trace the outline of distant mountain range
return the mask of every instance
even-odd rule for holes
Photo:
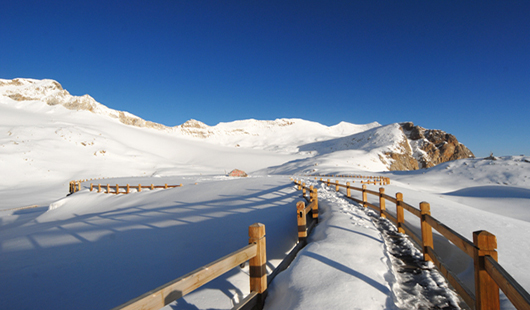
[[[3,130],[0,134],[0,144],[8,142],[13,140],[14,131],[19,132],[17,137],[26,143],[35,142],[31,152],[38,153],[39,148],[49,148],[52,144],[44,145],[41,141],[59,138],[85,147],[68,151],[68,156],[83,157],[88,151],[94,158],[118,153],[132,161],[130,156],[141,157],[143,161],[154,161],[152,171],[160,169],[160,159],[152,154],[166,154],[167,144],[142,146],[143,140],[134,139],[137,132],[127,128],[136,127],[142,130],[142,135],[164,136],[182,151],[192,154],[197,158],[188,158],[184,156],[163,155],[164,168],[172,164],[181,168],[187,165],[210,167],[210,157],[199,154],[207,149],[212,152],[212,148],[204,145],[216,145],[222,149],[213,149],[223,153],[228,148],[244,149],[288,156],[247,166],[251,169],[265,170],[269,173],[298,173],[318,172],[318,165],[346,165],[358,170],[382,171],[387,170],[412,170],[431,167],[450,160],[473,157],[473,153],[452,135],[439,130],[429,130],[410,123],[396,123],[383,126],[376,122],[360,125],[343,122],[329,127],[321,124],[300,119],[278,119],[270,121],[254,120],[244,120],[210,126],[192,119],[179,126],[171,127],[148,121],[127,112],[113,110],[99,103],[89,95],[73,96],[57,82],[52,80],[18,79],[0,81],[0,108],[6,109],[1,116]],[[21,121],[17,124],[9,125],[9,121],[2,119],[9,116],[8,110],[14,108],[27,113],[18,114]],[[37,139],[32,132],[39,129],[53,133]],[[23,121],[40,114],[54,117],[41,117],[37,123]],[[121,134],[113,137],[108,124],[112,124],[113,130],[120,128]],[[61,152],[61,143],[56,144],[57,152]],[[23,130],[24,125],[39,124],[27,127]],[[104,143],[106,148],[96,147]],[[21,129],[25,134],[21,139]],[[32,157],[26,152],[28,160]],[[85,112],[92,112],[92,117]],[[121,127],[116,127],[119,122]]]

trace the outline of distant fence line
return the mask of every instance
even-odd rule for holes
[[[154,190],[155,189],[167,189],[171,188],[182,187],[183,185],[182,183],[178,185],[168,185],[167,183],[163,185],[156,185],[152,184],[148,185],[140,185],[142,184],[134,185],[126,184],[125,186],[121,186],[118,184],[114,185],[106,184],[96,184],[90,183],[90,191],[94,191],[96,188],[98,193],[116,194],[127,194],[131,193],[131,189],[135,189],[139,192],[141,192],[142,188]],[[81,184],[90,180],[80,180],[78,181],[70,181],[69,189],[70,195],[81,190]],[[120,189],[124,189],[124,191],[120,191]]]
[[[486,231],[473,231],[473,243],[430,215],[430,203],[420,202],[420,210],[403,201],[403,194],[398,192],[395,198],[385,194],[385,188],[379,188],[378,192],[370,190],[364,185],[360,188],[351,186],[349,182],[341,185],[337,179],[334,184],[329,179],[325,182],[321,177],[320,181],[328,186],[334,186],[337,192],[341,187],[346,189],[346,197],[360,204],[364,207],[368,207],[378,212],[380,217],[386,218],[396,225],[399,232],[406,234],[421,248],[425,261],[431,261],[454,288],[470,308],[478,310],[500,310],[500,304],[499,287],[518,310],[530,309],[530,295],[498,262],[497,241],[494,235]],[[475,288],[474,294],[444,263],[434,249],[432,232],[433,228],[474,260]],[[421,236],[416,235],[411,228],[405,221],[404,210],[408,211],[420,219]],[[389,213],[386,208],[386,200],[396,204],[396,217]],[[368,203],[367,194],[379,196],[379,205]],[[361,193],[361,199],[351,197],[351,189]],[[301,186],[301,181],[294,180],[296,184]]]
[[[390,178],[388,177],[379,176],[357,175],[340,174],[336,175],[331,175],[311,174],[302,174],[297,176],[308,177],[314,177],[317,181],[318,177],[325,178],[342,178],[361,179],[365,179],[360,181],[361,184],[372,184],[377,185],[375,184],[384,185],[389,185],[390,183]],[[356,181],[352,181],[353,184]]]
[[[318,222],[318,196],[317,189],[312,187],[308,188],[299,186],[308,205],[301,201],[296,204],[298,235],[298,243],[274,270],[271,274],[267,276],[266,265],[267,261],[266,254],[265,224],[257,223],[249,226],[249,245],[213,262],[161,286],[112,309],[113,310],[157,310],[169,304],[245,262],[249,261],[250,294],[244,298],[241,302],[232,308],[232,310],[249,310],[262,309],[267,293],[267,288],[277,274],[286,269],[294,259],[296,255],[307,243],[307,237]]]

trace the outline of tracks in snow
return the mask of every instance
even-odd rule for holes
[[[346,214],[351,216],[352,224],[366,227],[379,231],[381,238],[384,242],[384,254],[388,258],[389,272],[385,277],[390,287],[395,305],[398,309],[416,310],[439,309],[447,310],[454,309],[468,309],[455,292],[450,289],[445,279],[435,268],[433,264],[423,261],[423,255],[404,234],[398,233],[394,225],[386,219],[380,218],[377,213],[349,200],[340,192],[321,183],[319,191],[319,200],[327,200]],[[316,186],[315,182],[308,182]]]

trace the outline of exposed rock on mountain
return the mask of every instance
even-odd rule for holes
[[[447,133],[441,130],[429,130],[419,126],[415,126],[412,122],[406,122],[400,124],[405,135],[406,135],[413,150],[412,156],[416,159],[419,168],[427,168],[435,166],[441,163],[457,159],[474,158],[474,154],[465,146],[463,144],[459,143],[455,136]]]
[[[400,171],[415,170],[419,169],[419,164],[417,159],[413,155],[413,151],[406,137],[397,144],[397,151],[384,152],[384,155],[390,160],[388,165],[388,169],[392,171]],[[381,161],[385,163],[384,157],[380,156]]]

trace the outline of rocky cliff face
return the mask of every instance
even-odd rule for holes
[[[427,168],[435,166],[441,163],[457,159],[474,158],[474,154],[464,145],[458,142],[455,136],[447,133],[441,130],[429,130],[419,126],[416,126],[411,122],[400,123],[402,130],[410,145],[410,153],[408,150],[402,154],[388,154],[394,161],[395,168],[391,166],[391,170],[412,170],[422,168]]]

